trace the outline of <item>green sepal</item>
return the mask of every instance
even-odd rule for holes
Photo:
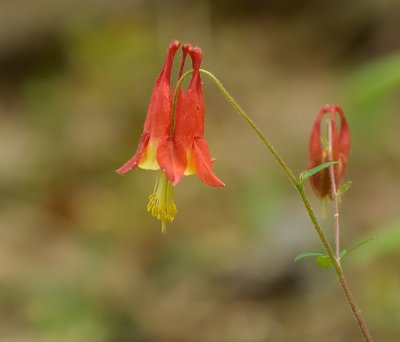
[[[352,184],[352,182],[350,181],[348,181],[344,183],[339,187],[338,192],[338,194],[339,196],[343,196],[348,190]]]

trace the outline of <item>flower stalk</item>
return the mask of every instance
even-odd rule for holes
[[[272,155],[283,171],[297,190],[310,219],[317,234],[330,260],[341,285],[342,289],[354,315],[357,323],[366,342],[373,342],[373,340],[366,323],[361,314],[361,311],[355,301],[338,258],[339,254],[336,257],[316,217],[304,188],[304,183],[298,179],[290,168],[254,122],[233,98],[218,79],[210,72],[200,68],[201,73],[208,76],[215,84],[227,100],[259,137]],[[179,89],[186,77],[192,74],[194,70],[190,70],[183,74],[176,86],[173,100],[172,121],[174,116]],[[336,192],[336,186],[335,179],[331,177],[335,186],[335,194]],[[334,175],[334,167],[332,164],[331,171]],[[338,247],[337,242],[336,252]]]
[[[331,189],[332,197],[334,205],[334,214],[335,236],[335,247],[336,259],[340,265],[340,233],[339,210],[338,195],[337,191],[335,175],[334,169],[334,165],[329,166],[329,176],[331,185]],[[329,144],[328,153],[328,160],[333,162],[333,145],[332,128],[332,124],[329,120],[328,125],[328,146]]]

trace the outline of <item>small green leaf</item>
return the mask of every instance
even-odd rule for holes
[[[303,183],[306,179],[315,174],[326,168],[330,167],[332,165],[339,163],[338,161],[331,161],[319,165],[311,169],[307,170],[301,172],[300,177],[300,182]]]
[[[400,244],[400,220],[398,219],[395,221],[386,223],[379,227],[379,235],[375,236],[378,241],[379,239],[379,243],[369,244],[368,247],[363,249],[362,253],[354,253],[352,259],[355,263],[359,265],[368,263],[376,259],[394,256],[398,253]]]
[[[294,258],[294,261],[297,262],[297,261],[307,257],[318,256],[323,256],[326,254],[319,253],[309,252],[305,252],[303,253],[302,253],[298,255]]]
[[[338,191],[338,195],[342,196],[343,195],[346,193],[352,184],[352,182],[350,181],[348,181],[344,183],[339,187]]]
[[[315,258],[315,262],[321,267],[326,269],[330,267],[332,265],[331,261],[327,255],[320,255]]]
[[[343,249],[340,253],[339,255],[339,259],[341,259],[345,256],[347,255],[348,251],[347,249]]]
[[[362,246],[371,241],[377,238],[375,237],[377,236],[372,236],[374,237],[371,237],[367,239],[362,241],[353,247],[349,250],[349,254],[351,252],[353,252]]]

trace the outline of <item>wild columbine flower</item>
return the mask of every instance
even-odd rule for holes
[[[321,109],[313,125],[309,142],[309,156],[310,162],[309,167],[310,169],[321,164],[331,161],[338,161],[338,163],[333,165],[335,182],[337,189],[343,180],[348,160],[350,148],[350,132],[348,124],[342,108],[338,105],[327,106]],[[324,199],[327,195],[332,199],[332,192],[329,171],[328,167],[310,177],[310,182],[317,196]],[[326,114],[327,118],[327,126],[322,127],[324,134],[321,134],[321,128]],[[339,127],[338,127],[335,113],[338,113],[340,120]]]
[[[216,176],[212,170],[212,160],[210,156],[208,145],[204,137],[204,97],[202,83],[200,76],[200,66],[202,58],[202,52],[200,48],[191,46],[187,44],[183,46],[183,63],[187,51],[192,59],[193,74],[190,83],[186,92],[180,90],[178,96],[174,132],[170,139],[160,147],[160,165],[164,171],[167,177],[173,184],[177,184],[181,179],[185,175],[197,174],[201,181],[208,185],[216,187],[221,187],[225,184]],[[183,147],[185,154],[183,159],[180,152]],[[176,163],[170,163],[172,159]]]
[[[162,169],[157,179],[154,191],[149,197],[147,209],[151,214],[162,222],[162,231],[166,232],[166,222],[172,222],[177,211],[174,199],[174,185],[178,184],[184,175],[197,173],[203,182],[212,186],[221,186],[225,185],[212,172],[212,160],[209,154],[208,146],[203,136],[204,130],[204,99],[199,71],[202,54],[200,48],[193,48],[188,44],[182,45],[183,52],[181,65],[178,78],[182,76],[185,60],[188,53],[191,57],[194,71],[187,91],[179,90],[176,108],[176,117],[172,119],[172,92],[170,86],[170,80],[173,60],[179,45],[179,41],[172,41],[169,46],[167,56],[163,67],[156,81],[151,98],[139,145],[135,154],[132,158],[115,172],[123,174],[137,167],[152,170]]]

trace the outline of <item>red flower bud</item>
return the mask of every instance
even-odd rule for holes
[[[321,164],[331,161],[338,161],[338,163],[333,165],[335,182],[337,189],[343,180],[348,160],[350,148],[350,132],[348,124],[342,108],[338,105],[328,106],[322,108],[317,117],[312,128],[309,143],[309,161],[310,159],[309,169],[313,168]],[[310,183],[317,196],[321,198],[328,196],[332,198],[331,182],[328,167],[310,177]],[[321,125],[325,115],[327,115],[327,134],[324,136],[321,132]],[[336,118],[337,112],[340,118],[339,129]]]

